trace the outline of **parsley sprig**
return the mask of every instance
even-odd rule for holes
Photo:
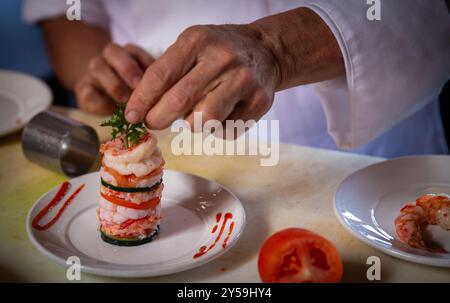
[[[147,132],[147,130],[143,122],[135,124],[130,124],[125,118],[124,114],[126,105],[124,104],[119,104],[118,109],[112,116],[110,120],[104,121],[99,125],[103,127],[109,126],[112,127],[111,135],[114,140],[118,135],[122,134],[122,136],[126,150],[130,147],[130,144],[137,144],[142,136]]]

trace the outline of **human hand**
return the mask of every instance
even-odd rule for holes
[[[250,25],[203,25],[191,27],[184,31],[172,46],[146,70],[142,80],[133,92],[128,102],[126,110],[126,118],[131,124],[144,120],[150,129],[163,129],[167,127],[175,120],[183,116],[193,126],[193,112],[202,112],[203,123],[212,119],[221,121],[242,119],[243,120],[258,119],[269,110],[272,104],[275,90],[279,80],[279,73],[276,60],[270,50],[261,43],[261,34]]]
[[[75,94],[80,108],[85,111],[92,113],[103,115],[111,114],[116,108],[115,103],[123,103],[128,101],[132,90],[136,88],[143,75],[145,70],[154,60],[145,50],[135,45],[129,44],[125,46],[120,46],[114,43],[110,43],[103,49],[102,53],[92,58],[88,64],[88,68],[84,75],[75,85]]]

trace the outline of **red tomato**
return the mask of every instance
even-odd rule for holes
[[[264,282],[339,282],[342,276],[343,270],[341,258],[335,246],[329,241],[323,237],[317,234],[307,230],[299,228],[289,228],[276,233],[269,237],[263,245],[259,253],[258,268],[261,279]]]

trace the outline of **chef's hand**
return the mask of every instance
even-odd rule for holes
[[[267,17],[245,25],[202,25],[190,27],[181,34],[173,45],[147,69],[141,81],[130,97],[126,110],[126,119],[132,123],[144,120],[150,129],[162,129],[167,127],[176,119],[184,116],[193,127],[193,112],[202,112],[202,123],[213,118],[220,121],[241,119],[243,120],[258,119],[271,108],[275,91],[301,84],[315,82],[335,77],[344,73],[344,65],[339,47],[331,31],[318,15],[306,8],[300,8],[277,15]]]
[[[127,106],[126,117],[129,122],[136,122],[145,119],[147,126],[153,129],[162,129],[167,127],[176,119],[187,115],[188,122],[193,123],[193,111],[203,113],[203,121],[214,119],[221,121],[228,119],[256,119],[262,116],[271,106],[278,79],[278,73],[273,56],[270,52],[260,46],[256,31],[244,25],[229,25],[217,26],[191,26],[179,36],[176,42],[157,60],[147,69],[141,82],[133,93]]]
[[[80,108],[88,112],[104,115],[111,114],[116,108],[115,104],[127,102],[133,90],[141,80],[145,70],[154,60],[147,52],[138,46],[129,44],[125,46],[120,46],[113,43],[108,43],[104,48],[102,53],[92,58],[89,63],[88,68],[84,75],[75,85],[75,94]]]

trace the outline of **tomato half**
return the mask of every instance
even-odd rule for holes
[[[263,245],[259,253],[258,266],[259,273],[262,281],[267,283],[276,282],[339,282],[342,276],[343,270],[341,258],[335,246],[329,241],[323,237],[317,234],[307,230],[299,228],[289,228],[276,233],[269,237]]]

